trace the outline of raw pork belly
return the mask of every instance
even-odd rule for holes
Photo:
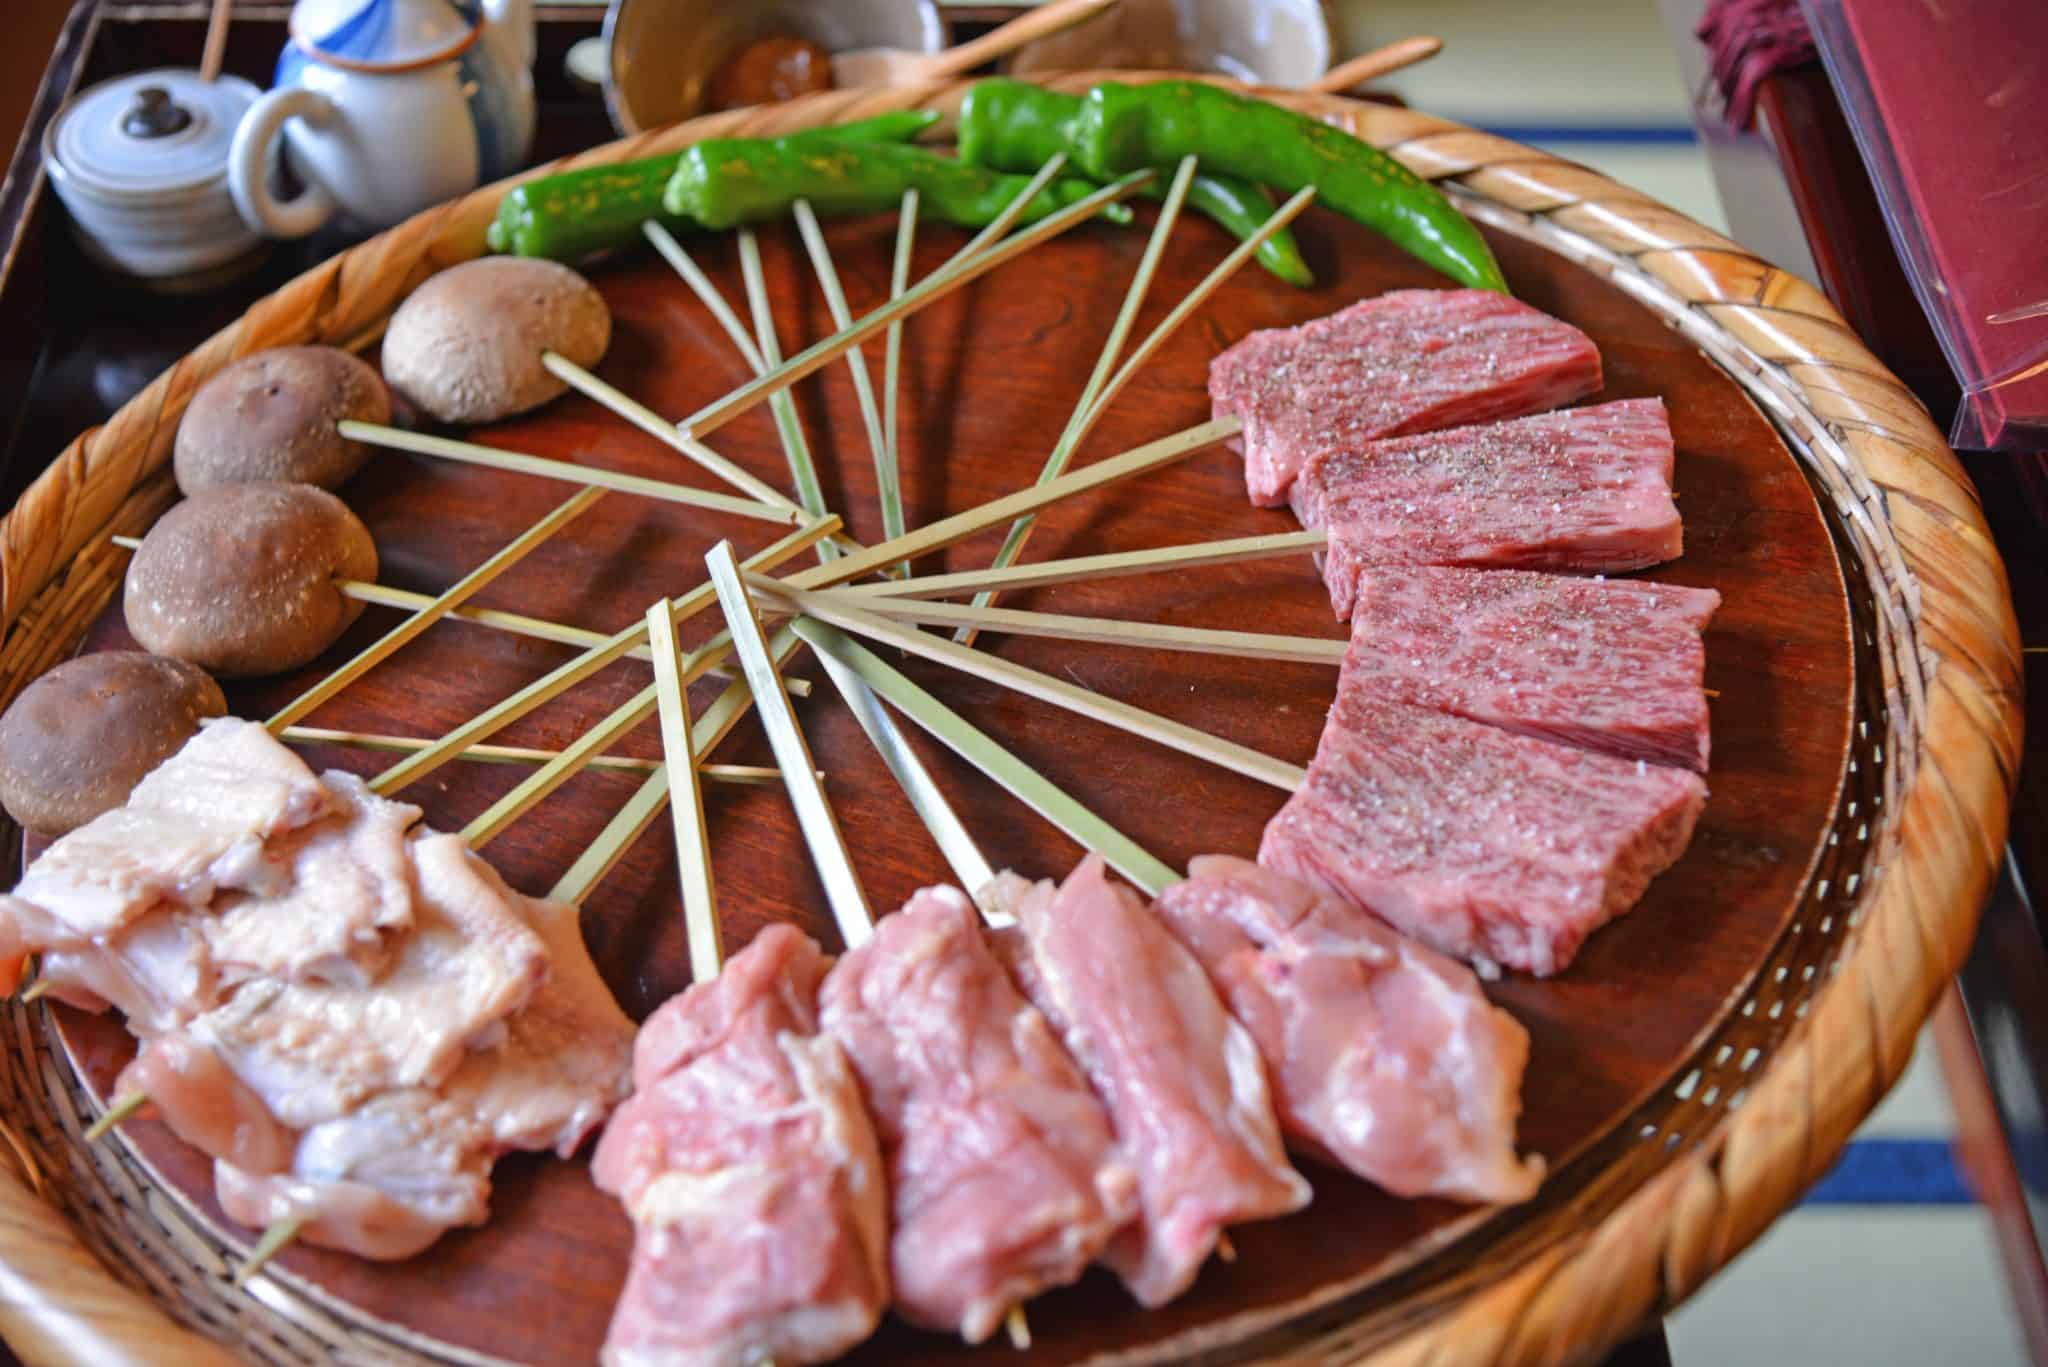
[[[1258,862],[1321,885],[1433,947],[1491,972],[1499,964],[1547,977],[1568,965],[1588,933],[1631,907],[1654,876],[1675,861],[1687,845],[1706,792],[1702,778],[1688,771],[1575,749],[1373,696],[1366,685],[1344,675],[1307,778],[1265,830]]]
[[[886,1176],[855,1076],[840,1045],[817,1032],[816,996],[829,965],[815,943],[787,925],[767,928],[712,981],[695,985],[649,1017],[634,1048],[635,1093],[615,1114],[598,1148],[592,1175],[601,1188],[618,1196],[636,1225],[633,1261],[604,1346],[606,1364],[695,1364],[736,1367],[821,1361],[837,1356],[870,1335],[889,1299]]]
[[[1335,610],[1347,618],[1355,606],[1358,577],[1366,565],[1394,563],[1558,570],[1622,571],[1659,563],[1682,553],[1681,523],[1671,492],[1674,452],[1668,421],[1660,399],[1623,401],[1507,422],[1358,445],[1310,460],[1293,487],[1292,503],[1304,526],[1328,529],[1323,569]]]
[[[1299,1146],[1403,1197],[1436,1197],[1485,1202],[1516,1202],[1534,1195],[1544,1167],[1539,1159],[1518,1160],[1514,1145],[1520,1086],[1529,1051],[1528,1035],[1512,1017],[1487,1002],[1470,970],[1396,933],[1371,916],[1307,884],[1231,856],[1195,858],[1188,880],[1168,888],[1157,902],[1159,914],[1204,965],[1235,1017],[1253,1034],[1267,1065],[1283,1125]]]
[[[1139,1173],[1139,1218],[1112,1241],[1104,1258],[1144,1306],[1161,1306],[1188,1288],[1228,1224],[1286,1214],[1308,1203],[1310,1188],[1286,1160],[1264,1071],[1251,1035],[1228,1015],[1200,965],[1131,891],[1108,881],[1100,856],[1090,856],[1056,889],[1043,882],[1017,900],[1018,933],[1000,942],[1032,1001],[1052,1020],[1108,1107],[1116,1133]]]
[[[1381,566],[1361,573],[1344,673],[1366,694],[1446,712],[1562,743],[1706,771],[1709,739],[1701,633],[1721,600],[1715,591],[1628,580],[1600,580],[1529,572]]]
[[[1247,487],[1253,503],[1269,507],[1283,503],[1297,474],[1312,457],[1331,449],[1350,450],[1375,439],[1544,411],[1596,392],[1602,384],[1598,351],[1583,332],[1502,294],[1483,290],[1407,290],[1373,297],[1295,329],[1253,332],[1212,361],[1209,384],[1214,414],[1242,418]]]
[[[891,1268],[896,1308],[907,1321],[981,1342],[1001,1324],[1008,1310],[1038,1292],[1076,1280],[1136,1210],[1136,1175],[1117,1150],[1108,1116],[1041,1013],[1025,1001],[990,948],[970,900],[953,888],[920,890],[901,911],[880,921],[872,940],[838,960],[819,998],[822,1028],[843,1045],[858,1073],[889,1169],[893,1211]]]

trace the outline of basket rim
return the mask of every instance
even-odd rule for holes
[[[1919,1025],[1966,952],[2003,841],[2020,743],[2020,647],[2005,573],[1966,476],[1917,400],[1867,351],[1820,292],[1722,236],[1593,171],[1435,116],[1336,96],[1259,89],[1250,92],[1355,132],[1490,215],[1589,249],[1622,287],[1662,294],[1654,305],[1723,366],[1821,461],[1823,508],[1858,541],[1886,640],[1882,701],[1909,742],[1893,767],[1873,869],[1835,971],[1764,1063],[1743,1107],[1724,1111],[1709,1133],[1581,1228],[1555,1237],[1417,1317],[1392,1340],[1349,1343],[1340,1327],[1319,1340],[1324,1349],[1394,1361],[1473,1363],[1588,1357],[1685,1297],[1758,1235],[1830,1163],[1856,1125],[1903,1070]],[[921,106],[952,117],[970,80],[875,91],[836,91],[778,105],[706,116],[575,154],[428,210],[290,280],[173,365],[104,423],[76,438],[0,520],[0,706],[35,674],[17,657],[46,654],[69,621],[50,604],[113,593],[103,565],[83,590],[63,580],[108,532],[147,523],[169,497],[165,473],[176,423],[194,392],[221,367],[250,352],[297,342],[360,344],[376,335],[397,304],[430,274],[484,253],[483,232],[506,189],[535,175],[673,151],[705,137],[765,135]],[[173,1325],[159,1305],[106,1329],[138,1361]],[[1184,73],[1099,71],[1045,77],[1055,88],[1082,89],[1102,79],[1164,80]],[[0,1205],[42,1201],[0,1164]],[[79,1274],[84,1301],[103,1305],[105,1290]],[[0,1312],[0,1331],[34,1335]],[[78,1344],[78,1361],[111,1346]]]

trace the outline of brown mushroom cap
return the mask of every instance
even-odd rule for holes
[[[563,393],[567,386],[544,368],[541,354],[550,349],[583,366],[596,365],[610,342],[611,318],[603,299],[578,273],[554,262],[533,258],[487,257],[444,270],[417,289],[393,314],[381,349],[385,379],[399,394],[441,422],[470,424],[494,421],[538,406]]]
[[[180,748],[196,732],[202,719],[224,715],[227,709],[220,688],[204,671],[189,663],[133,651],[93,653],[61,664],[29,685],[0,718],[0,803],[19,824],[45,835],[58,836],[123,803],[137,782]]]
[[[220,371],[194,397],[177,429],[173,467],[179,487],[188,496],[225,484],[253,481],[302,482],[331,490],[355,473],[369,456],[366,446],[342,437],[336,425],[346,419],[388,424],[391,416],[390,396],[375,370],[359,358],[334,348],[304,346],[274,349],[249,356]]]
[[[223,484],[172,507],[153,527],[131,561],[126,579],[124,609],[129,632],[152,653],[188,660],[224,677],[273,673],[297,667],[320,655],[355,619],[362,607],[333,587],[334,578],[375,580],[379,566],[375,547],[367,529],[339,499],[307,484],[266,483]]]

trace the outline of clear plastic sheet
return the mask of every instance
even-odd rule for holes
[[[1803,0],[1809,22],[1884,211],[1888,231],[1963,392],[1950,443],[1966,449],[2016,450],[2048,447],[2048,7],[2039,0],[1975,0],[1938,4],[1909,0]]]

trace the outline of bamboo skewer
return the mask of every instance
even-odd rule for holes
[[[670,798],[666,768],[663,764],[656,768],[592,843],[562,876],[548,894],[549,899],[581,905],[590,892],[661,813]]]
[[[1153,896],[1181,877],[898,670],[832,626],[808,616],[794,620],[792,630],[809,645],[835,679],[840,668],[851,672],[914,722],[1087,849],[1102,854],[1110,865]]]
[[[665,757],[664,773],[670,784],[670,802],[693,981],[704,982],[717,975],[723,955],[716,911],[711,852],[690,728],[687,694],[682,681],[672,608],[665,599],[648,610],[649,643],[653,651],[659,716]]]
[[[1176,626],[1119,619],[1023,611],[939,602],[868,597],[856,599],[842,592],[820,592],[819,597],[848,601],[863,610],[903,622],[1141,648],[1335,666],[1342,663],[1349,644],[1347,640]]]
[[[729,543],[720,542],[705,559],[737,653],[789,791],[805,840],[823,883],[844,943],[851,949],[863,944],[872,933],[873,915],[845,852],[844,841],[828,799],[815,777],[815,764],[781,682],[773,652],[766,641],[741,569]]]
[[[903,325],[900,319],[891,323],[886,331],[884,355],[884,408],[885,458],[878,464],[880,508],[886,540],[900,537],[906,531],[900,481],[898,413]],[[913,187],[905,192],[901,206],[891,276],[890,301],[900,299],[906,290],[918,223],[919,191]],[[909,572],[906,564],[900,570]]]
[[[1037,478],[1042,483],[1062,474],[1092,425],[1091,413],[1135,321],[1177,222],[1198,165],[1193,155],[1182,158],[1149,239],[1097,361],[1076,402],[1069,419]],[[991,565],[999,570],[1018,559],[1035,525],[1035,516],[1027,515],[1013,523]],[[976,630],[970,625],[956,632],[954,640],[971,645]],[[976,606],[988,606],[995,592],[985,590],[975,598]]]
[[[738,250],[744,288],[755,330],[756,348],[741,347],[742,358],[748,361],[757,376],[781,364],[783,357],[762,267],[757,239],[751,229],[741,229]],[[801,503],[822,513],[828,508],[792,394],[785,388],[769,400],[790,473]],[[821,549],[821,559],[835,558],[839,551],[836,546]]]
[[[274,714],[265,725],[274,736],[330,700],[353,681],[389,657],[515,565],[603,497],[605,490],[587,487],[572,496],[429,603]]]
[[[644,643],[646,630],[644,619],[620,631],[455,728],[434,743],[379,774],[368,786],[385,797],[420,779],[470,745],[483,740]],[[767,569],[800,553],[839,526],[836,518],[827,518],[786,536],[747,559],[750,569]],[[680,622],[709,606],[716,599],[709,584],[703,584],[673,602]]]
[[[275,1221],[264,1230],[248,1256],[238,1268],[233,1278],[234,1287],[241,1288],[272,1259],[295,1239],[308,1221],[307,1216],[292,1214]]]
[[[802,525],[808,517],[794,505],[743,499],[656,479],[496,449],[472,443],[346,419],[337,426],[345,437],[383,448],[633,494],[713,511],[787,525]]]
[[[287,727],[279,738],[289,743],[334,745],[404,754],[419,751],[433,742],[427,739],[299,726]],[[481,744],[468,747],[459,755],[464,761],[537,766],[559,757],[559,750]],[[748,786],[780,783],[779,772],[771,767],[749,765],[699,764],[698,773],[709,781]],[[593,757],[585,767],[599,770],[648,774],[662,767],[662,760],[604,754]],[[793,686],[807,681],[787,680]]]
[[[897,299],[863,316],[850,327],[806,349],[774,370],[708,405],[676,425],[686,433],[700,440],[763,401],[774,392],[808,376],[893,321],[909,315],[1137,191],[1153,177],[1150,171],[1139,171],[1122,178],[972,257],[948,263]],[[1060,158],[1048,165],[1056,170]]]
[[[827,304],[828,313],[835,327],[842,330],[852,327],[852,319],[837,271],[818,220],[808,201],[798,200],[793,207],[797,226]],[[894,472],[888,468],[889,448],[867,363],[861,347],[857,344],[847,349],[844,354],[874,464],[878,490],[894,485]],[[885,537],[899,534],[900,529],[887,531]]]
[[[1307,776],[1302,768],[1053,677],[896,623],[849,605],[847,596],[796,591],[768,580],[763,588],[786,595],[797,611],[1112,726],[1292,793]]]
[[[844,586],[840,591],[857,596],[873,610],[881,610],[874,600],[947,598],[986,589],[1012,590],[1286,556],[1319,549],[1328,542],[1325,531],[1318,529],[1028,563],[997,569],[986,569]]]

